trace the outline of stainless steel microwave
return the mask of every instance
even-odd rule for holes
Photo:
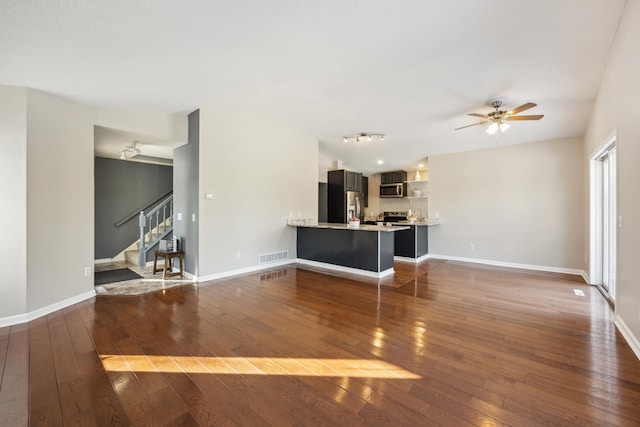
[[[392,184],[386,184],[380,185],[380,198],[401,198],[406,196],[407,187],[407,183],[396,183]]]

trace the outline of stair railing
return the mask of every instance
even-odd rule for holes
[[[173,228],[173,194],[160,203],[160,204],[146,214],[142,210],[139,214],[140,240],[139,259],[139,266],[144,267],[146,264],[146,254],[162,239],[172,232]]]

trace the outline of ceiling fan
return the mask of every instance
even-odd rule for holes
[[[505,122],[509,121],[530,120],[539,120],[545,115],[525,115],[517,116],[516,114],[534,107],[538,104],[529,102],[524,104],[509,111],[501,110],[502,101],[496,100],[491,103],[491,106],[495,108],[495,110],[487,114],[471,113],[468,115],[485,119],[483,121],[469,125],[464,126],[454,129],[457,130],[490,122],[491,123],[486,132],[490,134],[495,134],[499,128],[503,132],[511,126]]]

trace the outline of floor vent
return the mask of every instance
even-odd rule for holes
[[[271,263],[274,262],[288,259],[288,251],[283,251],[279,252],[276,252],[267,254],[263,254],[259,255],[259,264]]]
[[[582,290],[578,289],[574,289],[574,292],[576,296],[579,296],[584,297],[585,295],[585,294]]]

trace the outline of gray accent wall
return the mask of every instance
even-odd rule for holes
[[[174,150],[174,212],[181,214],[182,220],[175,220],[174,233],[181,241],[182,247],[185,253],[185,271],[198,277],[199,269],[198,265],[199,243],[199,164],[200,112],[197,110],[188,115],[188,143]]]
[[[138,211],[146,205],[172,191],[173,185],[173,167],[96,157],[94,162],[95,170],[95,259],[113,258],[139,238],[139,229],[137,216],[120,227],[115,227],[115,223],[121,220],[129,214]]]

